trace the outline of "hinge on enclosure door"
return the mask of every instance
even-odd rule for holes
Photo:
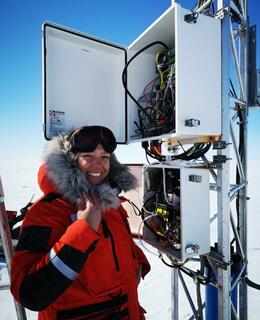
[[[184,17],[184,21],[188,23],[195,23],[197,22],[198,14],[199,13],[192,13],[190,14],[186,14]]]

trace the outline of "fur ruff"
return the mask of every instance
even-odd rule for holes
[[[44,161],[46,165],[48,178],[55,185],[57,192],[64,196],[70,203],[75,204],[77,199],[82,197],[84,192],[89,193],[93,191],[97,193],[101,201],[101,208],[105,210],[110,207],[115,208],[120,205],[120,201],[118,195],[122,190],[126,192],[137,187],[137,180],[126,165],[124,165],[119,162],[114,154],[111,155],[110,171],[108,177],[105,182],[97,186],[92,186],[85,177],[81,170],[77,166],[74,153],[70,152],[69,143],[65,135],[54,138],[50,141],[47,144],[44,155]]]

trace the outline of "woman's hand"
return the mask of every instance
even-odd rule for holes
[[[96,232],[98,228],[101,221],[102,215],[100,205],[100,200],[96,193],[92,192],[91,195],[90,195],[86,193],[83,194],[84,199],[77,199],[77,207],[78,205],[77,218],[79,220],[87,220],[87,221]]]

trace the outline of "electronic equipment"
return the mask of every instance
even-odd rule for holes
[[[145,241],[155,247],[160,251],[179,260],[183,260],[198,255],[204,254],[210,251],[210,238],[209,193],[209,174],[207,169],[194,167],[194,168],[180,162],[179,164],[166,165],[160,164],[145,166],[143,174],[144,198],[142,213],[143,223],[143,233]]]

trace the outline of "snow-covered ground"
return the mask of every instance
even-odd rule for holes
[[[167,267],[156,257],[148,252],[145,252],[152,266],[152,270],[140,284],[139,289],[140,302],[147,312],[147,320],[164,320],[171,319],[171,270]],[[249,190],[248,194],[250,198],[248,202],[248,268],[249,278],[255,282],[260,283],[260,275],[259,271],[260,259],[260,239],[259,235],[260,225],[260,199],[259,195],[260,167],[260,162],[250,162],[248,170]],[[14,172],[12,161],[1,166],[1,175],[6,197],[6,208],[11,209],[18,210],[28,202],[34,193],[36,200],[40,193],[37,186],[36,177],[38,164],[36,161],[33,170],[31,165],[26,166],[21,170]],[[1,320],[12,320],[16,319],[15,310],[11,294],[8,290],[0,291],[0,306]],[[253,320],[260,320],[260,310],[259,306],[260,296],[260,291],[248,288],[248,302],[249,314],[248,319]],[[189,319],[192,313],[180,283],[179,285],[179,307],[180,319]],[[185,279],[196,304],[195,293],[195,287],[191,279]],[[8,283],[8,275],[6,269],[2,269],[0,273],[1,277],[1,283]],[[29,311],[27,311],[27,318],[32,320],[37,318],[37,313]],[[149,247],[152,251],[156,252],[153,248]]]

